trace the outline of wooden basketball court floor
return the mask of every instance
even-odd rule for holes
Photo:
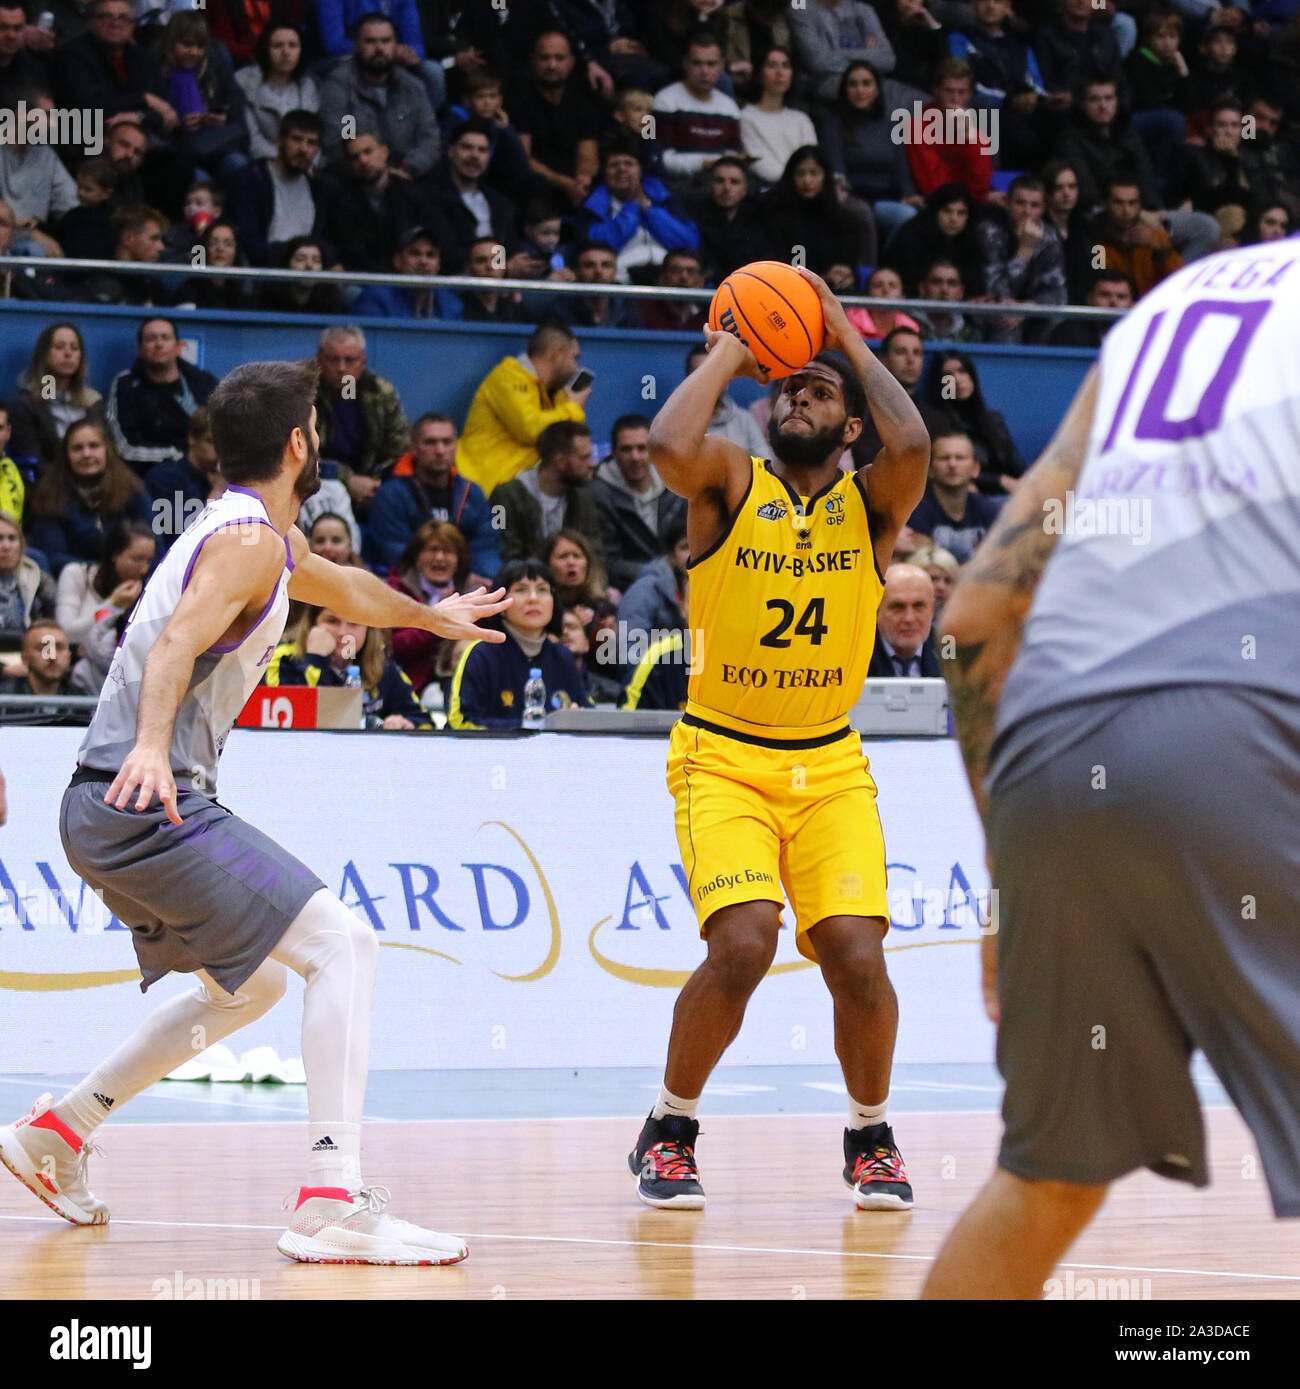
[[[470,1258],[455,1267],[395,1269],[296,1265],[274,1249],[285,1218],[279,1204],[303,1178],[302,1092],[249,1086],[161,1086],[135,1102],[140,1121],[115,1120],[101,1128],[90,1177],[114,1216],[105,1227],[73,1228],[47,1211],[7,1173],[0,1169],[0,1235],[7,1261],[0,1297],[147,1300],[167,1296],[287,1298],[720,1298],[753,1300],[914,1297],[946,1232],[992,1168],[999,1132],[996,1086],[942,1080],[918,1084],[890,1113],[918,1198],[912,1214],[858,1213],[839,1177],[842,1118],[834,1081],[804,1082],[812,1113],[788,1112],[789,1086],[742,1085],[703,1107],[698,1153],[709,1204],[706,1212],[656,1212],[637,1203],[625,1158],[641,1122],[649,1072],[597,1072],[586,1118],[580,1086],[549,1102],[546,1087],[523,1078],[500,1109],[510,1117],[367,1119],[363,1157],[366,1180],[392,1189],[392,1213],[468,1237]],[[1058,1271],[1054,1295],[1079,1299],[1276,1299],[1300,1297],[1300,1229],[1272,1217],[1254,1143],[1235,1111],[1216,1106],[1205,1111],[1214,1186],[1202,1192],[1140,1172],[1115,1185],[1099,1216]],[[0,1106],[16,1115],[55,1081],[0,1077]],[[401,1073],[409,1095],[421,1073]]]

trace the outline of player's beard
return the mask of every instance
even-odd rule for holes
[[[843,446],[843,424],[834,425],[811,434],[780,434],[775,418],[769,418],[767,429],[768,440],[777,459],[785,463],[809,467],[816,467],[826,464]]]
[[[318,447],[309,443],[308,457],[294,484],[295,494],[301,502],[306,500],[320,490],[321,480],[319,464],[320,456]]]

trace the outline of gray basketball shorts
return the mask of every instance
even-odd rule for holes
[[[997,1058],[1006,1085],[1000,1166],[1024,1178],[1102,1185],[1140,1167],[1202,1186],[1208,1183],[1201,1112],[1188,1068],[1193,1048],[1202,1050],[1255,1137],[1275,1210],[1280,1217],[1300,1215],[1300,702],[1235,686],[1174,686],[1093,700],[1039,714],[1005,735],[995,750],[987,828],[998,907],[1000,1017]]]
[[[145,812],[132,810],[136,793],[123,810],[103,801],[111,779],[75,782],[64,792],[60,815],[60,837],[69,864],[131,931],[145,989],[172,970],[185,973],[203,969],[227,992],[234,993],[266,959],[307,901],[326,885],[313,872],[267,836],[207,796],[177,785],[177,809],[183,824],[173,824],[156,798]]]

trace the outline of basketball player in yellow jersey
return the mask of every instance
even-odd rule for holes
[[[707,332],[708,356],[667,400],[650,430],[650,454],[667,486],[689,500],[691,673],[687,709],[672,735],[668,771],[684,868],[708,954],[678,997],[661,1093],[629,1158],[641,1201],[656,1207],[702,1208],[706,1202],[695,1160],[696,1106],[709,1075],[740,1029],[748,999],[772,963],[778,940],[783,884],[794,909],[798,949],[819,964],[833,998],[836,1047],[850,1096],[844,1174],[860,1209],[908,1209],[913,1197],[886,1115],[898,1007],[882,954],[888,918],[884,848],[870,771],[846,716],[862,690],[874,641],[875,616],[897,533],[923,496],[930,454],[928,433],[903,387],[876,361],[823,280],[805,271],[822,300],[828,350],[781,383],[768,428],[772,460],[752,458],[733,442],[705,435],[717,400],[732,377],[766,378],[748,347],[729,333]],[[859,437],[868,408],[884,445],[871,466],[856,475],[838,469],[839,454]]]

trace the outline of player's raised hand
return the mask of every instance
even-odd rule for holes
[[[794,267],[800,275],[810,283],[816,291],[821,302],[825,327],[824,348],[843,351],[846,343],[856,339],[860,342],[860,336],[848,321],[844,310],[834,292],[822,277],[804,267]]]
[[[733,379],[748,377],[765,386],[770,385],[770,376],[767,370],[759,364],[751,349],[734,333],[723,330],[715,330],[705,327],[703,331],[706,343],[706,351],[711,355],[715,350],[734,354]]]
[[[142,749],[137,745],[128,756],[104,796],[104,801],[124,810],[137,785],[140,790],[133,807],[137,812],[148,809],[156,793],[170,820],[179,826],[183,821],[177,810],[177,793],[167,751],[159,752]]]
[[[481,629],[475,624],[509,608],[513,602],[502,587],[490,592],[480,587],[463,595],[453,594],[429,609],[429,630],[441,636],[453,639],[471,638],[499,644],[505,640],[504,632],[488,629]]]

